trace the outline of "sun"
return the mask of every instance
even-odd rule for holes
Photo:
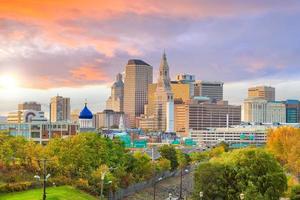
[[[16,78],[14,76],[10,75],[4,75],[0,76],[0,88],[7,89],[16,89],[18,86],[18,82]]]

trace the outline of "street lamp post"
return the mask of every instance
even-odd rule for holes
[[[240,199],[243,200],[245,199],[245,196],[242,192],[240,195]]]
[[[33,177],[39,180],[39,181],[43,181],[43,200],[46,200],[46,183],[48,179],[50,176],[50,174],[46,175],[46,161],[48,160],[44,159],[42,160],[43,162],[43,179],[41,179],[41,177],[37,175],[36,175]]]
[[[153,190],[153,199],[155,200],[156,198],[156,184],[163,179],[162,178],[161,176],[157,181],[155,177],[154,179]]]
[[[183,199],[182,191],[183,189],[183,169],[181,169],[180,174],[180,191],[179,200]],[[187,174],[188,170],[187,169],[184,170]]]
[[[202,200],[203,196],[203,192],[201,190],[199,193],[200,200]]]
[[[169,195],[168,199],[171,200],[172,200],[172,194],[170,192]]]
[[[113,167],[109,168],[106,172],[105,170],[101,175],[101,187],[100,196],[100,200],[104,199],[103,198],[103,194],[104,182],[105,176],[110,170],[117,169],[115,168],[111,168]],[[109,181],[110,185],[112,182],[113,181]]]

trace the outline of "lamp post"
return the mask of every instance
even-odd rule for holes
[[[46,175],[46,161],[48,160],[44,159],[42,160],[43,162],[43,179],[41,179],[41,177],[37,175],[36,175],[33,177],[39,180],[39,181],[43,181],[43,200],[46,200],[46,183],[48,179],[51,175],[50,174]]]
[[[104,182],[105,176],[110,170],[117,169],[115,168],[111,168],[113,167],[109,168],[103,172],[101,174],[101,187],[100,196],[100,200],[104,199],[103,198],[103,194]],[[109,181],[110,185],[112,182],[113,181]]]
[[[243,200],[245,199],[245,196],[242,192],[240,195],[240,199]]]
[[[179,200],[183,199],[182,190],[183,190],[183,169],[181,169],[180,174],[180,191]],[[188,169],[187,169],[184,170],[187,174],[189,171]]]
[[[199,193],[200,200],[202,200],[203,196],[203,192],[201,190]]]
[[[162,178],[161,176],[157,181],[156,178],[154,179],[153,190],[153,199],[155,200],[156,198],[156,184],[163,179]]]

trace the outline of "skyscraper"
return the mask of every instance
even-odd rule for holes
[[[248,98],[258,98],[263,99],[269,101],[275,101],[275,88],[267,86],[255,86],[257,87],[252,87],[248,89]]]
[[[56,96],[51,98],[51,104],[50,102],[51,108],[51,113],[50,111],[51,117],[51,122],[68,121],[70,121],[71,117],[70,116],[70,98],[65,98],[61,96]]]
[[[116,80],[113,84],[111,88],[111,95],[106,102],[106,109],[115,111],[116,112],[123,112],[124,92],[124,84],[122,80],[122,75],[117,73]]]
[[[152,83],[153,79],[153,70],[152,66],[141,60],[133,59],[128,61],[125,69],[124,90],[124,112],[129,116],[130,127],[136,127],[136,117],[144,113],[144,105],[147,104],[148,94],[148,85]]]
[[[213,100],[217,100],[218,101],[223,100],[223,87],[224,83],[222,82],[217,81],[213,82],[203,81],[197,81],[194,86],[194,96],[204,96],[208,97]]]
[[[159,70],[159,74],[155,95],[155,111],[154,115],[157,121],[157,130],[172,132],[174,131],[174,103],[173,94],[171,88],[171,83],[169,73],[169,67],[167,61],[166,55],[164,52],[161,61]]]

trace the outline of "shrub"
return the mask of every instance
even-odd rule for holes
[[[291,190],[291,200],[300,200],[300,185],[296,185],[292,187]]]
[[[3,193],[11,192],[22,191],[30,189],[32,187],[32,183],[30,182],[19,182],[17,183],[9,183],[0,185],[0,192]]]

